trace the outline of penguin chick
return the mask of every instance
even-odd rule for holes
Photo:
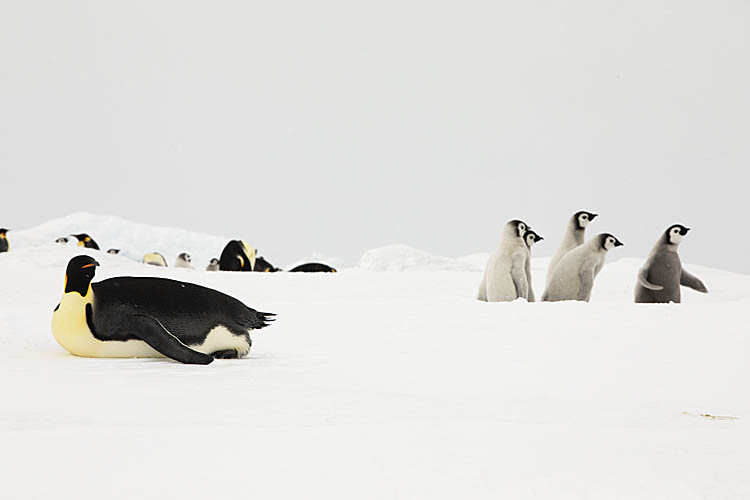
[[[545,283],[548,286],[555,268],[567,252],[583,244],[585,239],[585,232],[587,225],[599,215],[597,214],[585,211],[579,211],[572,215],[569,220],[561,244],[551,258],[547,271]]]
[[[589,301],[591,296],[594,280],[604,266],[606,257],[609,250],[624,245],[617,238],[608,233],[601,233],[591,239],[586,243],[571,250],[564,256],[556,267],[549,284],[543,296],[541,301],[562,301],[566,300]]]
[[[500,245],[490,257],[486,266],[478,294],[478,300],[491,302],[512,301],[519,298],[528,299],[529,285],[526,272],[526,265],[529,254],[524,237],[529,228],[527,224],[519,220],[512,220],[505,224],[502,232]]]
[[[533,245],[544,239],[541,235],[532,230],[527,228],[527,231],[524,237],[528,253],[526,264],[525,268],[528,282],[528,302],[535,302],[535,298],[533,290],[531,274],[530,268],[531,258],[530,250]]]
[[[187,253],[183,253],[185,252],[179,254],[176,260],[175,267],[180,268],[186,268],[193,269],[191,262],[192,261],[191,256]]]
[[[220,269],[220,264],[219,259],[215,258],[212,258],[206,268],[206,271],[219,271]]]
[[[680,286],[686,286],[702,293],[708,293],[707,289],[700,279],[692,275],[683,269],[678,252],[679,245],[690,229],[680,224],[674,224],[663,233],[650,252],[646,262],[639,271],[635,291],[635,303],[681,303],[681,291]]]

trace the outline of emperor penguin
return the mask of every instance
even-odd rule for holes
[[[663,233],[652,249],[645,264],[639,271],[635,291],[635,303],[681,303],[681,291],[680,286],[686,286],[702,293],[708,293],[707,289],[700,279],[692,275],[683,269],[678,252],[680,242],[690,229],[680,224],[674,224]]]
[[[530,250],[533,245],[544,239],[541,235],[532,230],[527,228],[524,238],[526,244],[528,255],[525,268],[528,282],[528,296],[527,300],[530,302],[535,302],[535,297],[533,291],[532,281],[530,268],[531,260]]]
[[[192,261],[191,257],[188,253],[184,253],[184,252],[179,254],[177,258],[175,263],[175,267],[180,268],[184,268],[193,269],[191,262]]]
[[[254,271],[259,272],[277,272],[281,270],[275,267],[267,261],[261,256],[258,256],[255,261]],[[257,253],[257,248],[256,251]]]
[[[151,252],[144,255],[142,262],[145,264],[151,265],[159,267],[168,267],[166,259],[158,252]]]
[[[288,271],[291,272],[319,273],[335,273],[338,271],[336,269],[328,265],[320,263],[306,263],[297,266]]]
[[[215,258],[212,258],[206,268],[206,271],[219,271],[220,269],[220,264],[219,259]]]
[[[608,233],[601,233],[584,244],[569,251],[560,261],[555,270],[542,298],[542,301],[562,301],[567,300],[590,301],[594,280],[604,266],[607,253],[611,249],[624,245],[616,237]]]
[[[7,232],[11,230],[5,228],[0,228],[0,253],[10,252],[10,243],[7,237]]]
[[[99,250],[100,249],[98,245],[88,234],[84,233],[78,234],[70,234],[78,240],[78,246]]]
[[[256,250],[242,240],[230,240],[224,248],[219,259],[220,265],[220,270],[225,271],[253,271],[255,267],[256,255]]]
[[[529,253],[524,237],[529,228],[527,224],[519,220],[511,220],[504,225],[499,246],[490,257],[486,266],[478,294],[478,300],[493,302],[512,301],[519,298],[528,299],[529,284],[526,272],[526,264],[529,257]]]
[[[555,268],[567,252],[583,244],[585,239],[585,230],[589,223],[599,215],[597,214],[585,211],[579,211],[572,215],[569,220],[561,244],[551,258],[546,275],[546,285],[548,286]]]
[[[55,339],[62,347],[76,356],[101,358],[138,358],[167,357],[186,364],[209,364],[216,358],[240,358],[248,355],[251,345],[250,331],[267,327],[275,315],[256,311],[234,298],[218,291],[193,284],[168,279],[147,277],[116,277],[92,283],[98,262],[89,256],[81,255],[70,260],[67,267],[63,295],[52,316],[52,332]]]

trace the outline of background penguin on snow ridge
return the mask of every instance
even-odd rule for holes
[[[88,234],[84,233],[78,234],[72,234],[78,241],[78,246],[99,250],[100,249],[98,245]]]
[[[10,252],[10,243],[7,237],[7,232],[11,230],[5,228],[0,228],[0,253]]]

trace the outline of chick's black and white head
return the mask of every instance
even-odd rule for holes
[[[71,259],[68,264],[66,271],[65,282],[65,293],[77,292],[82,296],[86,296],[91,282],[95,274],[95,268],[100,264],[94,259],[87,255],[80,255]]]
[[[674,245],[678,245],[691,229],[680,224],[675,224],[670,226],[665,233],[665,238],[667,243]]]
[[[119,250],[121,249],[111,248],[107,250],[107,253],[113,255],[117,255],[119,254],[121,250]]]
[[[210,264],[213,265],[219,265],[220,262],[219,259],[215,258],[213,258],[210,260]]]
[[[540,241],[544,239],[543,237],[534,231],[530,229],[528,229],[525,235],[525,239],[526,243],[529,248]]]
[[[514,229],[517,236],[523,238],[526,233],[530,228],[525,222],[518,220],[512,220],[507,223],[507,225]]]
[[[187,253],[180,253],[178,257],[178,259],[182,260],[189,263],[191,262],[191,256]]]
[[[574,214],[574,218],[577,224],[578,229],[584,230],[591,221],[599,215],[597,214],[586,211],[580,211]]]
[[[600,240],[601,247],[606,251],[608,251],[612,249],[623,245],[623,243],[616,238],[616,237],[609,233],[603,233],[598,236]]]
[[[69,241],[70,240],[66,237],[60,237],[56,239],[55,242],[59,244],[67,244]]]

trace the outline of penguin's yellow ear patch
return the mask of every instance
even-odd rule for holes
[[[84,246],[84,242],[82,241],[78,241],[77,246],[81,246],[82,247]]]

